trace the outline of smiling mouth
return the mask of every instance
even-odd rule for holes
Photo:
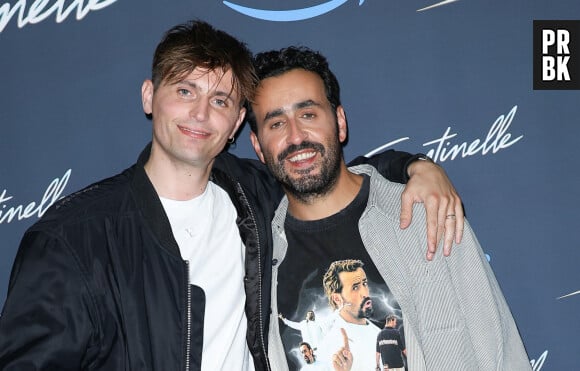
[[[181,126],[179,126],[179,129],[183,132],[191,136],[200,137],[208,137],[210,134],[208,132],[191,129]]]
[[[291,163],[297,163],[301,161],[307,161],[315,157],[319,152],[322,157],[325,155],[325,149],[320,143],[316,143],[308,141],[304,141],[297,145],[293,144],[289,146],[278,154],[276,158],[280,163],[287,161]]]
[[[294,163],[307,160],[313,158],[315,155],[316,157],[316,152],[305,152],[292,156],[287,159],[288,161]]]

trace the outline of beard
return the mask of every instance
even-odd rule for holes
[[[313,199],[327,194],[336,184],[340,170],[340,166],[342,157],[342,146],[339,141],[337,133],[336,140],[332,142],[326,147],[319,143],[305,141],[297,145],[291,145],[288,147],[275,158],[269,153],[264,154],[268,168],[274,176],[282,185],[285,190],[301,201],[306,203]],[[319,175],[310,175],[312,168],[297,171],[298,177],[293,177],[285,170],[284,165],[286,157],[291,153],[306,149],[312,149],[318,152],[322,160]]]
[[[357,316],[362,319],[363,318],[367,319],[371,317],[374,312],[373,307],[371,306],[367,308],[364,308],[364,306],[368,301],[372,301],[370,297],[365,297],[361,303]]]

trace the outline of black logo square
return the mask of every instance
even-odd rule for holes
[[[580,89],[580,20],[533,20],[533,90],[575,90]]]

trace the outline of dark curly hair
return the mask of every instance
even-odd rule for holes
[[[326,96],[331,105],[333,112],[336,112],[336,108],[341,105],[340,98],[340,87],[337,78],[330,69],[326,58],[318,52],[305,47],[291,46],[286,48],[259,53],[254,58],[254,65],[259,81],[272,77],[278,76],[295,69],[303,69],[317,74],[322,80],[324,84]],[[251,104],[248,104],[247,111],[247,119],[253,132],[257,134],[257,124],[255,115],[251,108]]]

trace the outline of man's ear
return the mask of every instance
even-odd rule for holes
[[[254,131],[250,131],[250,137],[252,144],[253,147],[258,157],[262,163],[265,163],[264,156],[262,152],[261,147],[256,134],[255,135]]]
[[[141,91],[142,99],[142,106],[145,113],[145,114],[150,115],[152,114],[152,102],[154,90],[153,84],[151,80],[145,80],[142,85]]]
[[[340,143],[345,143],[343,142],[347,139],[348,131],[347,124],[346,115],[342,106],[338,106],[336,109],[337,120],[338,130],[338,134]]]
[[[343,301],[341,295],[338,293],[334,293],[330,295],[332,300],[335,304],[337,308],[341,308],[343,305]]]
[[[241,107],[239,113],[238,112],[238,117],[235,125],[229,137],[230,139],[234,137],[237,131],[238,131],[242,124],[243,124],[246,112],[246,108],[245,107]]]

